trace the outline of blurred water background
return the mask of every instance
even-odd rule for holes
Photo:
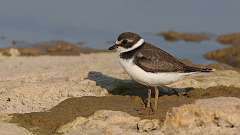
[[[32,0],[0,0],[0,47],[5,47],[10,46],[12,40],[22,41],[25,45],[43,41],[56,40],[64,40],[72,42],[85,42],[87,46],[95,48],[107,48],[111,45],[106,42],[115,40],[118,34],[125,31],[131,31],[140,33],[147,41],[158,45],[163,49],[181,58],[191,59],[196,63],[209,63],[210,61],[204,59],[202,55],[209,51],[224,47],[213,41],[206,41],[198,43],[184,42],[183,41],[170,43],[163,40],[163,38],[155,35],[158,32],[171,30],[185,32],[209,33],[211,35],[225,34],[231,32],[236,32],[240,31],[240,15],[240,1],[236,0],[203,0],[199,1],[187,0],[100,0],[49,0],[34,1]]]

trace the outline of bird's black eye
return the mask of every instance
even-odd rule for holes
[[[122,44],[127,44],[128,42],[128,40],[124,40],[123,39]]]

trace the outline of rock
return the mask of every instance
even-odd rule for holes
[[[7,122],[11,120],[12,118],[12,116],[7,115],[9,114],[4,114],[0,113],[0,122]]]
[[[229,47],[216,50],[212,51],[209,52],[204,55],[207,59],[218,61],[218,62],[227,64],[234,67],[239,68],[240,68],[240,41],[239,39],[239,43],[235,45]]]
[[[182,135],[186,134],[197,135],[204,134],[208,135],[213,134],[220,134],[222,135],[227,134],[229,135],[238,134],[240,130],[240,100],[239,98],[229,97],[216,97],[218,98],[205,99],[197,100],[195,104],[186,105],[176,108],[174,108],[172,112],[168,113],[168,114],[164,123],[163,129],[165,134],[178,134]]]
[[[230,33],[218,36],[219,37],[215,40],[222,44],[227,45],[236,45],[240,43],[240,33],[239,32],[237,33]]]
[[[182,40],[188,42],[199,42],[203,41],[210,40],[210,38],[207,34],[199,33],[188,33],[178,32],[172,31],[168,31],[166,32],[162,32],[157,34],[157,35],[162,36],[163,36],[166,41],[172,41],[170,42]]]
[[[20,52],[17,50],[19,49],[11,48],[9,50],[10,57],[11,55],[13,57],[20,56]]]
[[[70,131],[70,130],[74,130],[75,129],[80,125],[86,122],[87,122],[87,118],[79,116],[80,117],[78,117],[73,121],[66,124],[62,126],[58,129],[57,130],[56,132],[61,134],[62,133],[66,133]]]
[[[125,134],[130,135],[134,135],[139,134],[137,135],[154,134],[158,135],[157,134],[161,135],[162,134],[160,130],[153,130],[158,128],[159,127],[158,122],[157,120],[144,120],[140,121],[140,119],[141,118],[132,116],[124,112],[116,111],[105,110],[101,110],[96,112],[91,116],[89,117],[87,121],[79,125],[78,125],[77,129],[70,129],[63,135],[77,135],[81,134],[94,135],[120,135]],[[149,133],[143,132],[142,133],[138,131],[137,126],[139,126],[143,131],[147,131]]]
[[[0,122],[0,135],[32,135],[31,133],[24,128],[18,126],[14,124],[6,123],[4,123]]]
[[[149,132],[153,130],[155,130],[159,128],[159,120],[156,119],[152,120],[144,119],[140,121],[137,123],[138,130],[141,132]]]
[[[224,134],[233,135],[238,134],[240,130],[240,99],[232,97],[218,97],[214,98],[196,100],[195,103],[183,105],[183,106],[173,108],[167,115],[165,120],[161,128],[159,125],[159,120],[152,120],[144,119],[142,120],[138,117],[131,116],[130,114],[121,111],[101,110],[97,111],[92,115],[86,118],[81,116],[76,118],[72,121],[66,124],[59,127],[57,131],[58,134],[71,135],[77,135],[81,134],[92,135],[120,135],[124,134],[131,135],[191,135],[202,135],[200,134],[209,135],[226,135]],[[0,123],[1,119],[7,117],[7,122],[9,118],[7,115],[0,115]]]
[[[240,129],[240,99],[232,97],[219,97],[215,98],[197,100],[194,104],[190,104],[179,107],[174,108],[171,112],[169,112],[163,125],[160,129],[158,120],[150,120],[146,119],[140,120],[140,118],[132,116],[126,113],[117,111],[110,111],[104,110],[98,111],[88,118],[87,122],[82,123],[74,129],[68,130],[68,132],[63,135],[77,135],[82,134],[93,135],[97,134],[102,135],[119,135],[123,134],[132,135],[181,135],[202,135],[200,134],[209,135],[224,135],[226,134],[231,135],[235,135],[239,133]]]

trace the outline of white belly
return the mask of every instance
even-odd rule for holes
[[[185,76],[192,74],[193,73],[179,73],[169,72],[155,73],[147,72],[143,70],[139,67],[133,63],[133,59],[123,60],[125,59],[120,59],[120,62],[123,67],[133,80],[138,81],[136,82],[140,83],[144,85],[151,86],[155,86],[166,85],[177,81]]]

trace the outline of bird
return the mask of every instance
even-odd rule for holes
[[[203,72],[213,72],[214,69],[206,67],[203,68],[186,65],[172,55],[150,43],[146,42],[139,34],[132,32],[122,32],[118,37],[114,45],[108,48],[108,50],[116,50],[120,64],[123,68],[133,80],[147,87],[148,89],[148,94],[146,108],[151,108],[155,112],[157,111],[158,103],[159,92],[158,87],[164,86],[172,83],[184,78],[184,77],[195,74]],[[154,107],[151,106],[151,94],[154,89],[155,92]]]

